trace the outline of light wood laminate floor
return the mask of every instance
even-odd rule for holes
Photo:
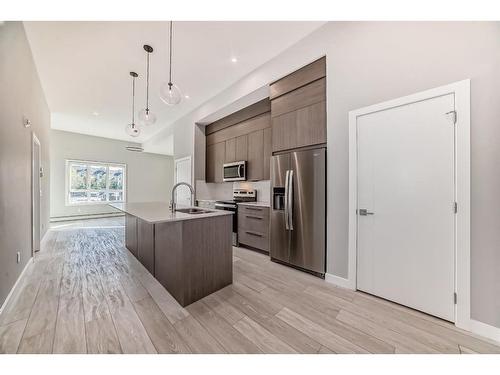
[[[338,288],[305,273],[271,262],[267,256],[244,249],[234,248],[234,284],[227,287],[185,308],[181,307],[168,293],[124,247],[123,217],[56,224],[44,240],[43,248],[29,267],[0,318],[0,353],[19,353],[500,353],[500,347],[458,329],[449,323],[369,295]]]

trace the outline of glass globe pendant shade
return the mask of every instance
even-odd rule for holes
[[[129,136],[134,137],[138,137],[140,134],[140,130],[136,125],[132,123],[133,124],[128,124],[125,129],[126,132]]]
[[[138,114],[139,123],[142,125],[148,126],[154,124],[156,121],[156,115],[153,113],[148,109],[142,109]]]
[[[159,95],[163,102],[168,105],[175,105],[180,103],[181,101],[182,95],[180,89],[174,84],[170,82],[166,83],[166,82],[161,85],[160,90],[160,95]]]

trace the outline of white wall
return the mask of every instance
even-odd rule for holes
[[[347,277],[348,234],[348,111],[467,78],[471,78],[471,212],[471,318],[500,327],[500,229],[500,211],[495,208],[500,190],[500,128],[498,124],[500,113],[500,22],[330,22],[262,66],[173,125],[180,132],[184,129],[191,139],[195,138],[194,123],[256,91],[271,82],[324,55],[327,56],[328,205],[327,212],[328,220],[327,271],[341,277]],[[205,150],[191,149],[192,155]],[[205,168],[200,164],[194,168]]]
[[[51,218],[66,216],[108,213],[117,211],[107,205],[97,205],[65,206],[65,171],[66,159],[88,160],[95,161],[123,163],[127,165],[127,202],[169,201],[170,192],[173,185],[174,173],[173,157],[164,155],[145,153],[129,152],[124,149],[129,143],[115,140],[55,130],[51,130],[51,145],[50,149],[51,159],[51,198],[50,214]]]
[[[23,26],[21,22],[5,22],[0,25],[0,193],[0,307],[31,256],[31,152],[32,132],[36,134],[41,143],[42,164],[45,174],[41,182],[41,226],[42,236],[48,230],[49,214],[49,185],[50,181],[49,146],[50,113],[39,79]],[[23,115],[32,121],[31,128],[23,128]],[[21,263],[16,262],[16,252],[21,252]]]

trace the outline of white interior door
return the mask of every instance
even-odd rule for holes
[[[175,183],[181,182],[192,183],[191,178],[191,160],[190,156],[185,158],[175,160]],[[178,205],[185,205],[189,206],[191,203],[191,193],[189,188],[185,186],[180,186],[176,192],[176,201]]]
[[[454,322],[455,260],[455,190],[454,161],[455,127],[450,111],[455,111],[454,94],[449,94],[357,117],[358,165],[358,189],[357,288],[361,290]],[[364,216],[362,209],[368,210]]]

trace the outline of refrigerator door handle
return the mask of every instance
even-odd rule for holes
[[[284,206],[285,226],[285,230],[289,230],[289,221],[288,204],[289,198],[288,200],[289,188],[289,174],[290,170],[286,170],[285,181],[285,186],[284,201],[285,199]]]
[[[288,225],[290,230],[293,230],[293,170],[289,170],[288,195],[288,213],[289,223]]]

